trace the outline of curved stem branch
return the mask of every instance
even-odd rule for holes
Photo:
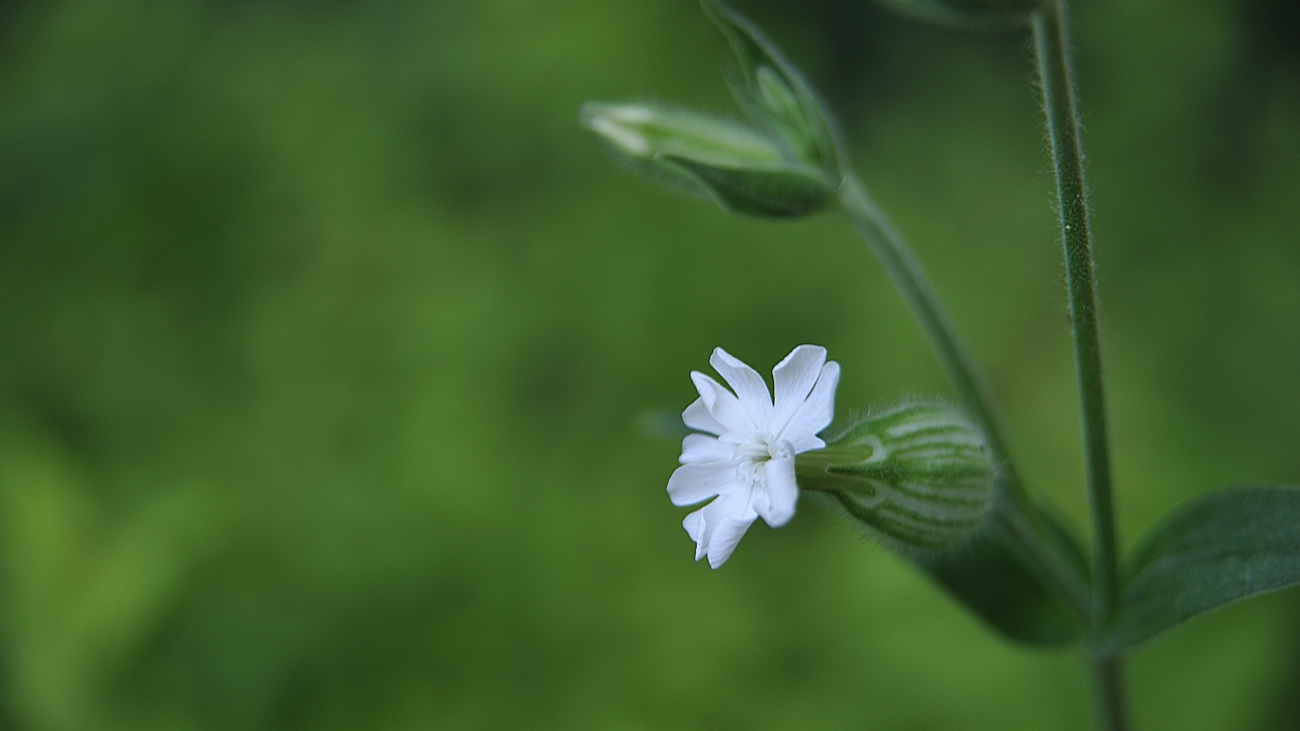
[[[855,178],[849,177],[842,183],[840,195],[843,208],[857,230],[868,243],[913,311],[930,340],[948,376],[963,402],[978,422],[995,454],[1004,461],[1008,451],[992,406],[992,399],[973,358],[967,350],[924,272],[904,239]]]

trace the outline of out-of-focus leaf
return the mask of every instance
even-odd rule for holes
[[[884,0],[885,4],[906,15],[945,26],[974,31],[997,31],[1023,27],[1032,13],[1043,4],[1041,0]]]
[[[961,550],[930,557],[918,557],[917,561],[952,597],[965,605],[990,627],[1008,639],[1024,643],[1045,646],[1065,644],[1079,637],[1083,630],[1081,619],[1065,599],[1045,584],[1021,559],[1013,549],[1003,524],[995,522]],[[1053,531],[1054,540],[1068,541],[1067,534],[1050,516],[1039,511],[1039,520]]]
[[[1239,600],[1300,583],[1300,487],[1252,485],[1229,488],[1203,495],[1179,507],[1144,539],[1128,560],[1121,610],[1112,625],[1090,643],[1099,651],[1112,652],[1130,648],[1200,613]]]

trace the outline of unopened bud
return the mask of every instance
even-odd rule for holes
[[[996,473],[990,450],[978,429],[965,417],[946,406],[931,404],[908,404],[865,418],[822,449],[799,454],[796,461],[799,488],[828,494],[870,532],[906,551],[932,552],[956,545],[971,537],[983,525],[989,513]]]
[[[731,211],[753,215],[788,217],[808,214],[824,207],[835,192],[820,169],[792,160],[787,150],[770,136],[739,123],[714,118],[688,111],[665,109],[643,104],[619,105],[588,103],[582,109],[582,124],[598,136],[615,155],[642,172],[682,183],[713,198]]]

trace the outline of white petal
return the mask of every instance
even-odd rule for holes
[[[830,425],[833,419],[835,391],[837,387],[840,374],[840,366],[832,360],[823,366],[816,384],[806,400],[799,408],[778,436],[792,443],[796,454],[826,446],[823,441],[815,435]]]
[[[667,486],[667,490],[674,505],[681,506],[692,505],[721,494],[733,491],[736,487],[744,485],[739,480],[737,465],[733,462],[711,462],[695,464],[683,464],[673,472]]]
[[[705,524],[703,517],[704,508],[702,508],[687,515],[683,521],[683,525],[689,536],[697,545],[695,560],[699,561],[705,554],[704,530]]]
[[[697,544],[695,560],[699,561],[707,555],[708,547],[714,529],[722,521],[726,514],[724,508],[726,501],[725,496],[720,498],[687,515],[683,522],[683,526],[693,541]]]
[[[738,441],[750,438],[755,434],[755,427],[748,413],[734,395],[707,375],[697,372],[692,372],[691,377],[700,394],[700,399],[710,414],[724,429],[718,436],[728,437],[727,441]]]
[[[826,351],[823,347],[811,345],[799,345],[773,369],[775,400],[773,419],[774,428],[780,429],[789,421],[804,402],[817,381],[826,358]]]
[[[795,462],[793,457],[773,458],[766,463],[764,485],[767,498],[763,507],[759,508],[759,501],[755,499],[755,507],[759,515],[772,527],[780,527],[789,521],[794,515],[799,493],[795,477]]]
[[[719,568],[730,556],[748,528],[753,522],[754,518],[740,519],[728,516],[721,519],[711,532],[706,550],[710,566],[714,569]]]
[[[765,382],[756,371],[721,348],[715,348],[709,362],[723,377],[732,388],[749,417],[755,429],[765,431],[770,421],[772,412],[772,397]]]
[[[696,561],[708,555],[710,565],[714,568],[720,566],[730,555],[748,527],[758,516],[749,506],[749,489],[726,494],[687,516],[682,525],[697,544]]]
[[[683,440],[683,445],[680,460],[681,464],[692,463],[725,461],[734,463],[736,447],[734,444],[719,441],[716,437],[700,434],[689,434]]]
[[[711,415],[702,398],[698,398],[684,410],[682,415],[683,421],[687,427],[717,435],[723,434],[727,429]]]

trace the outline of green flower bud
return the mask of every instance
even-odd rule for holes
[[[947,26],[976,30],[1001,30],[1024,26],[1033,12],[1043,5],[1044,0],[885,0],[886,4],[905,14]]]
[[[986,522],[992,502],[996,469],[984,437],[968,419],[946,406],[931,404],[907,404],[866,418],[820,449],[799,454],[796,460],[797,481],[802,490],[827,493],[871,533],[906,552],[935,552],[965,543]]]
[[[736,56],[738,68],[729,74],[728,81],[734,96],[756,122],[768,130],[787,147],[795,159],[822,170],[829,179],[837,181],[843,177],[843,156],[832,116],[800,73],[754,23],[725,5],[714,0],[701,0],[703,10],[728,39]]]
[[[786,149],[770,136],[738,123],[713,118],[693,112],[667,109],[643,104],[616,105],[589,103],[582,108],[582,124],[598,136],[615,156],[643,173],[681,183],[718,201],[730,211],[752,215],[789,217],[805,215],[823,208],[836,192],[821,170],[791,159]]]

